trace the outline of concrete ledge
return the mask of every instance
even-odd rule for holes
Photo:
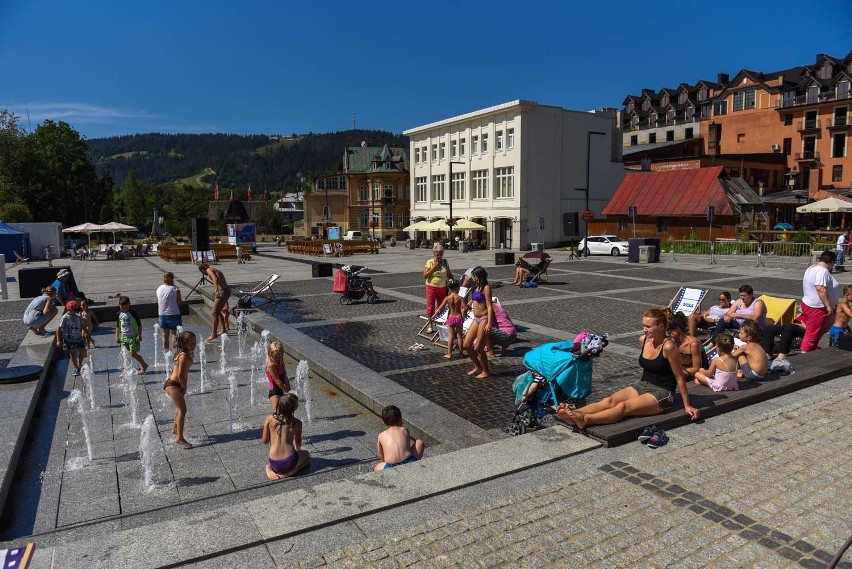
[[[125,569],[159,567],[173,567],[222,555],[379,512],[394,507],[414,502],[598,448],[600,444],[565,429],[553,428],[444,454],[437,458],[427,459],[385,471],[361,475],[353,479],[336,481],[251,501],[244,504],[48,548],[41,559],[52,559],[52,569],[87,567],[110,568],[120,566]]]
[[[14,477],[19,458],[46,378],[55,352],[55,335],[45,338],[28,332],[9,362],[8,367],[37,365],[43,368],[36,380],[22,383],[0,385],[0,429],[4,434],[0,448],[0,511],[3,511]]]
[[[308,361],[311,371],[378,416],[386,405],[394,404],[402,408],[405,422],[414,435],[423,439],[428,446],[442,445],[441,451],[452,450],[481,444],[494,440],[487,432],[423,397],[343,355],[262,311],[258,311],[248,317],[249,325],[253,331],[259,334],[268,329],[271,338],[280,341],[291,359]],[[197,316],[209,321],[210,315],[199,304],[191,308]],[[212,308],[212,297],[205,290],[202,294],[208,310]]]

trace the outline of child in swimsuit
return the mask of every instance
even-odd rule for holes
[[[477,265],[472,272],[472,276],[474,283],[474,289],[471,294],[471,305],[473,312],[473,320],[465,336],[464,345],[475,367],[466,375],[474,376],[478,379],[487,379],[490,374],[488,360],[486,353],[486,339],[494,321],[494,311],[492,303],[491,287],[488,283],[486,270]]]
[[[90,302],[87,298],[80,299],[80,306],[81,310],[80,314],[83,319],[87,322],[88,328],[85,335],[87,346],[95,347],[96,345],[92,335],[93,330],[97,328],[99,324],[99,321],[94,313],[90,308]]]
[[[737,375],[751,381],[758,381],[763,379],[766,375],[768,371],[768,356],[760,344],[762,337],[762,332],[757,322],[749,320],[747,320],[741,325],[739,337],[746,345],[733,351],[732,356],[736,358],[739,364],[740,370]]]
[[[836,306],[835,313],[835,320],[829,332],[830,336],[829,346],[839,346],[839,341],[840,335],[848,332],[848,328],[849,322],[852,317],[852,308],[850,308],[850,302],[852,302],[852,284],[844,287],[842,296]]]
[[[467,309],[467,305],[463,297],[459,296],[460,282],[454,279],[449,279],[447,282],[449,293],[437,308],[435,314],[440,314],[447,306],[449,309],[446,324],[448,331],[448,339],[447,354],[443,357],[448,360],[452,358],[452,352],[454,344],[458,344],[459,355],[463,356],[463,316]]]
[[[270,445],[268,463],[265,467],[266,475],[270,481],[292,476],[310,464],[310,455],[308,451],[301,449],[302,437],[302,422],[293,415],[298,407],[298,397],[293,393],[287,393],[279,398],[275,413],[267,416],[264,422],[261,439],[262,443]]]
[[[268,348],[268,357],[266,363],[266,373],[269,389],[268,398],[272,406],[273,413],[277,410],[280,397],[291,390],[283,360],[284,352],[282,344],[277,341],[272,341]]]
[[[416,461],[422,458],[425,448],[423,441],[419,439],[412,439],[408,431],[403,425],[401,411],[395,406],[391,405],[384,408],[382,412],[382,419],[388,429],[379,434],[377,442],[377,453],[380,461],[373,470],[380,471]]]
[[[733,337],[729,334],[723,333],[717,336],[716,347],[719,353],[712,360],[708,369],[701,368],[695,374],[695,384],[708,386],[714,391],[733,391],[738,390],[737,370],[738,366],[737,360],[732,355],[734,344]]]
[[[192,362],[197,340],[195,334],[187,330],[178,334],[176,342],[178,351],[174,359],[174,365],[171,374],[162,387],[172,400],[176,409],[173,430],[175,437],[175,444],[189,450],[194,446],[184,438],[184,428],[186,413],[186,406],[185,397],[187,386],[188,375]]]

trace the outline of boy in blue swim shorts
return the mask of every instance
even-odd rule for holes
[[[425,449],[425,445],[421,439],[413,439],[403,424],[401,412],[396,406],[391,405],[384,408],[382,412],[382,419],[388,429],[379,434],[377,444],[377,453],[381,461],[375,466],[374,470],[379,471],[409,463],[421,459]]]
[[[850,302],[852,302],[852,285],[848,285],[843,288],[843,295],[838,302],[835,309],[835,320],[829,331],[830,337],[829,346],[839,346],[839,339],[841,335],[848,332],[849,322],[852,317],[852,308],[850,308]]]

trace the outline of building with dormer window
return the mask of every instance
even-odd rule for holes
[[[405,149],[385,145],[380,147],[370,146],[365,141],[360,147],[347,147],[335,175],[319,177],[314,180],[311,193],[304,196],[305,223],[304,228],[305,236],[327,237],[329,227],[339,227],[342,233],[353,230],[378,238],[403,238],[402,228],[409,225],[409,160]]]

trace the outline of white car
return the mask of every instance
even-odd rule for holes
[[[586,255],[593,254],[602,254],[616,256],[624,254],[628,254],[628,242],[615,235],[599,235],[597,236],[589,236],[587,245],[585,239],[581,240],[578,246],[578,250]]]

